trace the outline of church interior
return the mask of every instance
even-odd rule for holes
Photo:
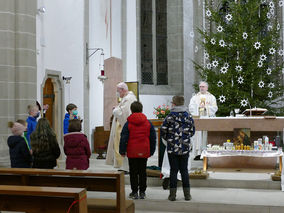
[[[284,212],[284,173],[283,169],[284,117],[284,0],[56,0],[0,0],[0,130],[0,213],[17,212],[79,212],[137,212],[162,213],[185,212],[208,213],[248,212],[275,213]]]

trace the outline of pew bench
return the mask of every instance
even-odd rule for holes
[[[87,213],[86,190],[83,188],[72,188],[44,187],[28,186],[6,185],[0,185],[0,210],[9,211],[17,211],[33,213],[60,213],[64,212],[77,213]],[[76,201],[76,206],[71,204]]]
[[[65,187],[86,188],[87,191],[114,192],[116,193],[116,199],[87,198],[88,213],[97,212],[107,213],[118,212],[122,212],[131,213],[135,212],[135,208],[133,200],[125,200],[125,193],[124,172],[113,172],[109,171],[97,172],[98,171],[93,172],[89,170],[59,170],[55,169],[11,168],[0,168],[0,184],[11,185],[36,186]]]

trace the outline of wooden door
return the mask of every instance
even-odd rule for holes
[[[49,107],[46,113],[46,117],[49,121],[52,128],[53,126],[53,117],[54,97],[55,97],[53,84],[50,78],[48,78],[45,83],[45,85],[43,91],[43,105],[48,104],[49,106]]]

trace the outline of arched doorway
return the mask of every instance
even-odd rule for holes
[[[49,106],[49,107],[46,113],[46,118],[49,120],[50,124],[53,128],[54,130],[54,123],[53,119],[54,105],[55,96],[54,91],[54,87],[51,78],[48,78],[45,83],[43,90],[43,105],[48,104]]]
[[[41,87],[41,95],[42,99],[41,103],[44,104],[48,104],[49,108],[46,113],[46,117],[49,121],[57,136],[58,141],[60,145],[63,145],[63,120],[65,111],[64,108],[64,90],[63,86],[64,84],[62,80],[61,73],[62,72],[51,70],[46,70],[46,74],[42,82]]]

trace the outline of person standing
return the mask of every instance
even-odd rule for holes
[[[172,99],[172,108],[170,113],[165,119],[161,127],[161,136],[167,143],[167,149],[168,157],[170,165],[170,193],[168,197],[170,201],[176,201],[177,181],[177,175],[179,171],[181,173],[182,183],[185,200],[191,200],[190,187],[188,169],[188,165],[189,153],[191,149],[191,142],[190,138],[194,135],[195,131],[194,121],[193,120],[191,114],[187,112],[187,109],[184,105],[184,96],[174,96]]]
[[[215,117],[215,113],[216,113],[218,109],[216,100],[215,96],[208,92],[208,83],[202,80],[199,84],[199,92],[192,97],[189,104],[189,111],[193,116],[208,117]],[[193,157],[195,157],[195,160],[199,160],[202,150],[206,147],[207,141],[207,131],[197,131],[194,137],[193,139],[192,137],[193,143]]]
[[[9,147],[10,160],[11,164],[11,168],[30,168],[32,164],[32,157],[29,148],[27,140],[25,139],[24,132],[26,129],[26,122],[23,120],[18,120],[15,122],[9,122],[7,127],[11,128],[11,131],[13,135],[9,136],[7,140],[7,143]]]
[[[57,164],[56,163],[57,158],[59,158],[60,154],[60,150],[56,136],[56,135],[50,126],[49,121],[45,118],[40,118],[37,125],[35,130],[31,135],[30,137],[31,141],[31,146],[34,159],[33,162],[33,168],[53,169]]]
[[[127,118],[127,121],[123,127],[121,134],[120,142],[119,153],[123,156],[127,155],[129,164],[130,178],[131,187],[132,191],[129,195],[129,197],[134,199],[138,199],[138,186],[139,188],[139,199],[145,199],[146,194],[145,194],[147,186],[147,175],[146,173],[147,159],[154,154],[156,145],[156,133],[153,125],[142,112],[143,106],[140,102],[136,101],[131,104],[131,110],[132,114]]]
[[[77,106],[75,104],[71,103],[67,105],[66,108],[67,114],[66,112],[65,117],[63,123],[63,133],[66,134],[68,133],[69,122],[69,120],[76,119],[77,119],[78,112],[77,110]]]
[[[68,133],[64,135],[64,153],[65,153],[67,157],[66,162],[66,169],[72,169],[85,170],[89,168],[89,159],[91,155],[91,152],[89,143],[86,135],[82,133],[81,132],[82,127],[81,122],[81,120],[75,119],[69,121]]]
[[[27,119],[26,120],[27,124],[27,128],[26,137],[28,141],[29,148],[31,147],[30,138],[30,136],[35,129],[36,129],[37,123],[37,119],[40,115],[40,111],[38,106],[36,105],[29,105],[28,108],[28,113],[29,115]]]
[[[113,109],[113,119],[111,129],[110,136],[108,144],[106,159],[106,164],[111,165],[124,171],[128,171],[128,163],[126,159],[127,158],[122,157],[119,152],[120,136],[122,129],[122,128],[126,122],[128,117],[131,113],[130,109],[130,105],[135,101],[137,101],[136,97],[135,96],[132,91],[128,91],[128,87],[126,83],[122,82],[118,84],[117,85],[117,93],[116,91],[117,96],[121,98],[121,102]]]

